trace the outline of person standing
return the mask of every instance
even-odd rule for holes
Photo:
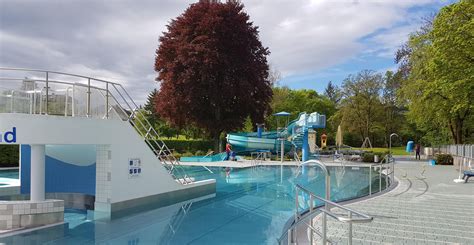
[[[415,148],[416,158],[417,160],[421,160],[420,152],[421,148],[420,144],[416,144]]]
[[[225,159],[226,161],[229,160],[230,160],[231,153],[232,149],[232,147],[229,142],[226,144],[226,146],[225,150],[227,155]]]

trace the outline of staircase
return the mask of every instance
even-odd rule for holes
[[[147,119],[145,114],[140,109],[125,89],[120,85],[112,84],[112,86],[120,96],[124,103],[120,107],[123,113],[129,111],[129,115],[128,120],[130,123],[142,137],[146,143],[167,170],[170,175],[181,184],[189,184],[193,182],[193,179],[189,177],[177,158],[173,155],[171,150],[168,147],[161,139],[158,133]],[[126,111],[124,105],[128,107]]]
[[[193,179],[189,177],[184,169],[147,119],[144,113],[121,84],[100,79],[66,73],[49,71],[17,68],[0,68],[0,113],[13,113],[38,114],[71,117],[99,118],[105,120],[116,118],[130,123],[173,178],[181,184],[185,185],[193,183]],[[34,77],[28,79],[24,77]]]

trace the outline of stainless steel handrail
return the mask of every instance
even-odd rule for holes
[[[89,79],[100,82],[105,83],[120,85],[119,83],[107,81],[102,79],[99,79],[91,77],[80,75],[70,73],[60,72],[48,70],[31,69],[23,68],[16,68],[0,67],[0,70],[7,71],[20,71],[37,72],[62,75],[77,77],[80,78]]]
[[[328,240],[327,235],[327,215],[341,222],[349,223],[348,244],[352,244],[352,223],[365,223],[370,222],[374,219],[371,216],[341,205],[334,202],[330,201],[330,173],[325,164],[317,160],[311,160],[301,164],[314,164],[322,169],[325,174],[325,190],[326,188],[325,199],[315,194],[311,191],[297,183],[296,186],[296,190],[295,201],[296,205],[294,222],[278,240],[278,244],[282,244],[283,238],[288,237],[289,243],[293,243],[295,240],[293,236],[298,226],[305,220],[318,214],[318,210],[322,212],[322,229],[321,234],[315,232],[313,220],[311,220],[310,224],[304,223],[311,229],[310,238],[310,243],[313,244],[313,233],[321,236],[323,244],[327,244]],[[309,211],[302,214],[298,211],[299,205],[299,193],[301,190],[310,196],[310,204]],[[342,216],[330,210],[335,207],[347,212],[348,212],[348,216]],[[324,208],[316,209],[314,207],[314,199],[321,200],[324,204]],[[356,214],[356,218],[352,216]]]
[[[89,85],[78,83],[73,83],[56,80],[48,80],[49,83],[59,84],[66,85],[73,85],[87,88],[88,86]],[[23,81],[26,79],[17,79],[2,77],[0,77],[0,80],[4,80],[19,81]],[[39,79],[33,78],[28,78],[28,81],[42,82],[46,82],[46,80]],[[106,89],[91,85],[90,88],[99,90],[106,91]]]
[[[188,176],[178,161],[164,142],[160,139],[159,135],[146,118],[125,88],[121,84],[114,82],[104,80],[75,74],[60,72],[45,70],[33,69],[0,67],[0,71],[14,71],[35,72],[44,73],[46,79],[44,80],[34,78],[29,80],[43,82],[45,82],[46,95],[45,110],[46,115],[49,113],[48,106],[50,83],[54,83],[67,84],[75,86],[87,87],[87,117],[91,117],[91,88],[98,89],[100,94],[105,97],[105,103],[107,107],[109,106],[109,97],[113,98],[118,108],[124,115],[128,115],[127,119],[131,124],[144,139],[146,143],[152,150],[174,178],[183,184],[188,184],[194,181]],[[51,74],[55,74],[87,79],[87,84],[75,82],[71,83],[51,80],[49,79]],[[122,105],[112,93],[109,88],[110,84],[128,108],[124,108]],[[105,90],[91,85],[91,81],[96,81],[105,84]],[[177,178],[173,173],[176,169],[183,178]],[[148,137],[150,133],[153,133],[154,141],[150,141]],[[5,78],[3,80],[23,80],[25,79]],[[105,118],[108,118],[109,107],[106,109],[106,114]],[[141,132],[140,127],[148,132],[145,134]],[[102,90],[106,92],[106,95],[102,94]],[[160,143],[155,143],[157,139]],[[129,109],[130,115],[127,112]]]
[[[360,212],[347,207],[341,205],[337,203],[321,197],[315,194],[311,191],[299,184],[296,184],[296,187],[317,199],[332,206],[337,207],[346,211],[349,211],[362,217],[364,218],[360,219],[351,219],[352,221],[369,222],[374,218]],[[321,211],[323,211],[327,213],[328,214],[334,214],[328,210],[321,209]],[[336,218],[343,222],[348,222],[348,220],[346,219],[342,219]],[[336,215],[335,215],[334,217],[340,217]]]

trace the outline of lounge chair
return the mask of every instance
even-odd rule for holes
[[[465,181],[465,183],[467,183],[469,179],[469,178],[474,176],[474,170],[470,170],[472,171],[464,171],[464,174],[462,179],[466,180]]]

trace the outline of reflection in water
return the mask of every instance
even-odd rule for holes
[[[217,180],[217,191],[216,195],[206,199],[200,199],[182,203],[125,216],[109,221],[95,221],[82,223],[71,228],[61,226],[54,228],[1,239],[5,244],[29,244],[36,243],[65,244],[93,244],[97,243],[114,244],[224,244],[231,242],[242,244],[274,244],[281,234],[286,223],[294,214],[295,206],[295,196],[294,182],[300,183],[310,190],[319,195],[324,195],[324,181],[321,170],[316,167],[307,166],[304,174],[295,179],[296,167],[279,167],[259,166],[254,168],[242,169],[233,168],[228,174],[224,168],[212,168],[213,174],[199,167],[188,167],[187,172],[198,180],[213,178]],[[331,189],[332,200],[340,200],[366,193],[368,182],[368,171],[363,168],[356,170],[347,168],[338,188],[334,184]],[[301,205],[307,206],[309,196],[302,196]]]

